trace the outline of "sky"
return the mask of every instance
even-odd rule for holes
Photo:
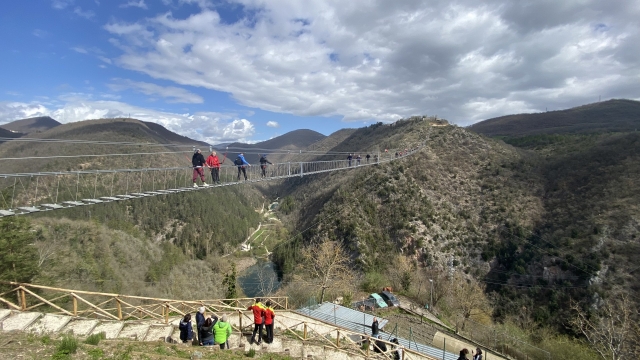
[[[327,135],[342,128],[364,126],[377,122],[391,122],[414,115],[436,115],[462,127],[492,117],[517,113],[557,110],[613,98],[640,99],[640,0],[561,0],[514,1],[510,0],[186,0],[4,0],[0,2],[0,124],[22,118],[48,115],[63,123],[107,117],[129,117],[156,122],[180,134],[211,143],[235,141],[256,142],[305,127]]]

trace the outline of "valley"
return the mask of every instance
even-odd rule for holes
[[[327,301],[340,298],[347,304],[388,286],[417,304],[426,305],[445,323],[463,332],[467,323],[494,329],[516,329],[520,340],[554,352],[565,340],[580,353],[583,336],[574,321],[581,310],[597,318],[596,309],[625,294],[637,310],[640,285],[634,274],[640,251],[640,214],[636,205],[640,191],[640,135],[614,125],[609,130],[598,127],[596,132],[509,133],[512,124],[491,133],[500,137],[489,137],[433,118],[414,117],[386,125],[381,123],[320,137],[308,132],[308,143],[277,141],[278,161],[346,161],[346,154],[372,154],[395,160],[353,169],[127,200],[3,218],[2,223],[24,218],[32,235],[34,274],[28,281],[44,285],[132,295],[192,299],[269,295],[289,296],[290,305],[301,306],[317,301],[322,293]],[[101,138],[150,144],[118,149],[119,153],[168,150],[155,159],[167,166],[189,166],[183,155],[167,145],[205,146],[133,119],[89,121],[55,127],[29,136],[92,141]],[[61,158],[54,161],[36,160],[25,165],[11,164],[3,172],[26,170],[139,168],[147,159],[133,156],[86,162],[81,158]],[[0,156],[62,155],[114,151],[105,145],[5,142],[0,145]],[[336,273],[323,279],[307,276],[312,263],[325,258],[321,245],[331,243],[343,255],[345,282]],[[408,157],[394,157],[407,148]]]

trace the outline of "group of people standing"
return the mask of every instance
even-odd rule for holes
[[[382,337],[379,333],[379,323],[376,317],[374,317],[372,322],[371,329],[372,336],[375,340],[374,345],[374,353],[385,353],[389,350],[387,347],[386,343],[382,341]],[[399,344],[398,338],[394,338],[390,340],[394,344],[394,347],[392,355],[394,360],[401,360],[403,357],[403,348]]]
[[[198,178],[200,178],[202,182],[202,186],[209,186],[206,182],[204,171],[205,166],[206,167],[211,169],[212,184],[220,184],[220,169],[227,157],[226,152],[221,162],[217,155],[216,151],[212,151],[205,161],[205,159],[200,149],[196,149],[192,157],[193,174],[192,179],[193,183],[193,187],[198,187],[197,182]],[[234,165],[238,168],[237,181],[240,181],[242,174],[246,182],[248,179],[246,168],[251,166],[244,157],[244,153],[240,153],[234,161]],[[267,164],[273,165],[267,158],[267,154],[262,154],[260,158],[261,175],[264,179],[266,175]]]
[[[252,310],[254,317],[254,328],[250,342],[251,344],[256,342],[255,338],[258,334],[257,344],[260,345],[262,342],[262,334],[263,328],[266,329],[266,337],[265,342],[270,345],[273,341],[274,333],[273,335],[275,312],[271,305],[273,304],[269,300],[263,305],[260,298],[256,298],[254,304],[248,307],[247,310]]]
[[[476,348],[475,354],[473,350],[471,351],[472,359],[473,360],[483,360],[483,353],[481,349],[480,348]],[[460,352],[458,360],[468,360],[467,355],[469,354],[469,350],[465,348],[460,351]]]
[[[214,315],[205,318],[205,308],[201,306],[196,314],[196,340],[200,346],[208,346],[219,345],[221,349],[229,349],[228,339],[232,332],[231,326],[224,314],[220,319]],[[191,314],[186,314],[181,320],[179,324],[180,338],[183,344],[194,340],[194,333],[191,318]]]

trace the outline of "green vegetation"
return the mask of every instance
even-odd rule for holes
[[[56,348],[56,352],[53,355],[52,359],[56,360],[60,360],[71,359],[71,355],[76,353],[79,345],[78,340],[74,337],[70,335],[65,335],[59,342]]]
[[[0,280],[6,281],[23,282],[29,282],[39,274],[37,248],[33,246],[35,238],[34,234],[30,230],[30,223],[28,219],[23,217],[12,217],[0,219]],[[2,284],[0,284],[0,290],[6,287]]]
[[[98,345],[100,341],[106,339],[106,334],[103,332],[97,334],[93,334],[87,337],[84,341],[85,344],[96,345]]]
[[[225,275],[222,284],[226,289],[225,294],[225,299],[233,299],[237,297],[237,280],[236,267],[234,262],[231,266],[231,271]]]

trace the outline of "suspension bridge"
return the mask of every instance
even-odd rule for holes
[[[367,159],[285,162],[269,164],[263,177],[261,165],[246,166],[247,181],[238,173],[238,166],[220,166],[220,183],[194,187],[192,179],[193,167],[175,167],[128,169],[17,173],[0,174],[0,217],[12,216],[120,201],[192,191],[205,191],[213,188],[286,179],[339,171],[354,170],[403,159],[424,147],[424,142],[417,146],[398,151],[390,150],[382,154],[378,153],[371,158]],[[60,157],[106,156],[104,155],[73,155]],[[2,160],[34,159],[33,156],[23,158],[6,158]]]

